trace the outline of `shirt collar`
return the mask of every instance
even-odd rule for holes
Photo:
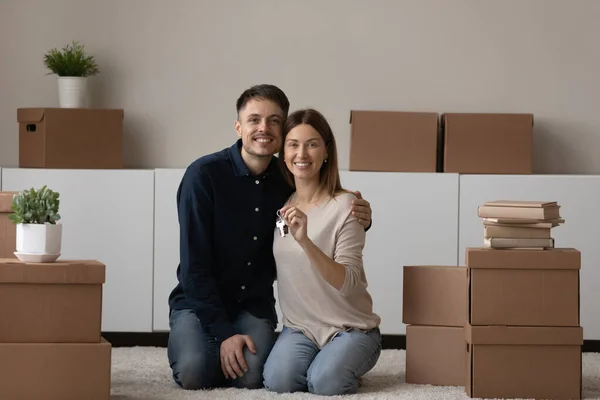
[[[231,158],[234,170],[235,176],[250,176],[251,174],[241,155],[242,141],[243,140],[239,139],[229,148],[230,159]],[[262,177],[267,177],[273,173],[278,168],[276,156],[272,158],[267,169],[263,172]]]
[[[242,141],[243,140],[239,139],[229,148],[229,152],[233,167],[235,175],[238,176],[247,176],[251,173],[242,158],[241,153]]]

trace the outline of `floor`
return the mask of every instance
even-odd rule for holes
[[[113,348],[112,383],[112,393],[111,400],[198,400],[209,399],[213,400],[248,399],[265,400],[284,399],[323,399],[324,397],[310,395],[306,393],[284,394],[280,395],[262,390],[223,389],[202,391],[184,391],[175,386],[171,380],[165,348],[143,347]],[[416,399],[468,399],[463,387],[441,387],[426,385],[416,385],[406,384],[404,376],[405,352],[401,350],[384,350],[376,367],[365,376],[359,393],[343,397],[351,399]],[[584,399],[600,399],[600,353],[583,353],[583,373]]]

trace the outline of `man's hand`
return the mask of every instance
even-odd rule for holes
[[[371,222],[371,216],[372,212],[370,204],[368,201],[363,199],[361,194],[358,190],[353,193],[359,198],[352,201],[352,215],[358,218],[358,222],[365,228],[369,226]]]
[[[256,352],[255,346],[250,336],[237,334],[223,341],[220,347],[220,355],[221,367],[225,377],[228,378],[235,379],[239,376],[242,377],[244,372],[247,372],[248,368],[243,355],[244,345],[248,346],[250,351],[255,354]]]

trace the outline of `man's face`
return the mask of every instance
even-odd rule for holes
[[[238,119],[235,123],[235,127],[236,131],[241,138],[243,146],[241,150],[251,156],[260,157],[270,157],[279,152],[281,145],[282,128],[284,121],[284,115],[282,110],[275,102],[264,99],[251,99],[240,112]]]

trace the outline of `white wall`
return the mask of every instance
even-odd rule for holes
[[[58,105],[55,77],[44,75],[43,54],[52,47],[61,47],[76,38],[97,58],[102,73],[92,80],[93,106],[125,108],[126,166],[138,168],[182,168],[198,156],[226,147],[234,140],[235,100],[246,87],[265,82],[277,84],[289,94],[293,109],[308,106],[318,107],[330,119],[339,141],[340,168],[348,169],[350,108],[437,111],[533,112],[536,116],[534,165],[536,172],[600,174],[600,158],[595,155],[600,146],[599,79],[600,2],[593,0],[510,0],[498,1],[458,0],[282,1],[276,0],[236,1],[180,0],[176,2],[139,0],[2,0],[0,10],[0,166],[18,166],[16,108],[37,106],[50,107]]]

